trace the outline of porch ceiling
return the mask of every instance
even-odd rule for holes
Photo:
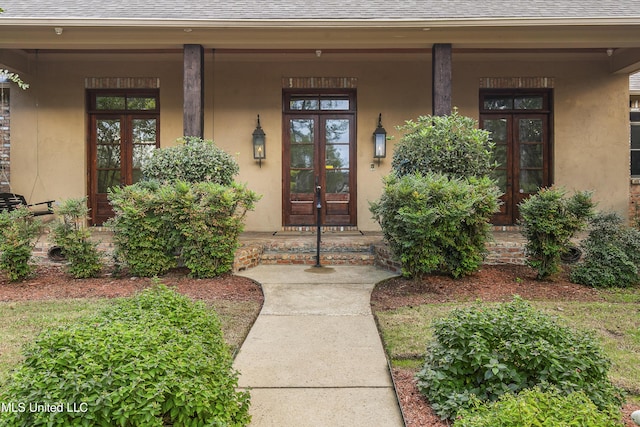
[[[172,52],[180,53],[184,44],[198,44],[218,52],[290,54],[319,49],[328,52],[353,54],[410,53],[428,51],[434,43],[451,43],[455,52],[490,54],[555,52],[569,55],[577,53],[606,55],[607,49],[612,49],[611,72],[632,72],[640,69],[640,19],[630,18],[548,19],[533,19],[401,20],[279,20],[230,21],[112,19],[6,19],[0,14],[0,63],[8,64],[7,57],[11,51],[96,52],[121,51]]]

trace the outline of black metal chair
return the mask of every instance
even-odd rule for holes
[[[20,206],[24,206],[28,207],[34,216],[37,216],[53,214],[53,200],[32,204],[27,204],[25,197],[21,195],[12,193],[0,193],[0,211],[12,211]],[[46,209],[39,208],[33,209],[33,207],[42,206],[46,204]]]

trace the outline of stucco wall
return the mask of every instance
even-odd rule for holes
[[[269,231],[280,230],[282,223],[282,139],[283,135],[282,110],[282,78],[311,76],[318,77],[357,77],[357,198],[358,227],[362,230],[370,230],[379,228],[371,219],[368,203],[380,197],[382,177],[389,173],[393,141],[387,146],[387,159],[382,160],[380,166],[373,159],[372,135],[377,125],[378,115],[382,113],[383,124],[389,136],[397,136],[395,128],[406,119],[430,112],[430,63],[426,61],[393,63],[355,62],[322,60],[302,61],[284,64],[276,61],[258,62],[236,62],[229,58],[220,58],[214,68],[215,96],[214,134],[216,143],[231,153],[239,153],[240,173],[239,180],[248,183],[253,190],[263,195],[254,212],[247,216],[247,229]],[[267,136],[267,157],[260,168],[251,153],[251,134],[255,128],[257,113],[261,118],[261,124]]]
[[[387,157],[379,167],[373,160],[372,135],[380,112],[389,137],[401,138],[394,127],[408,119],[431,112],[431,57],[386,56],[374,58],[323,55],[320,59],[282,55],[250,57],[207,53],[205,69],[205,135],[237,157],[241,171],[239,179],[264,197],[247,217],[247,230],[278,231],[281,226],[282,77],[357,77],[358,226],[362,230],[378,229],[370,217],[368,203],[380,196],[382,177],[389,172],[394,141],[388,143]],[[161,146],[172,145],[182,133],[182,54],[93,55],[81,54],[40,54],[31,56],[28,71],[21,76],[32,85],[28,91],[12,91],[11,154],[12,188],[32,201],[78,197],[86,194],[86,149],[87,131],[84,78],[105,76],[128,77],[156,77],[160,78]],[[479,79],[483,77],[554,76],[554,182],[571,190],[593,189],[600,208],[627,213],[629,172],[628,167],[628,76],[609,74],[606,60],[597,58],[529,57],[502,55],[497,59],[454,54],[453,103],[463,114],[477,118]],[[260,169],[251,154],[251,136],[258,113],[267,136],[267,158]]]

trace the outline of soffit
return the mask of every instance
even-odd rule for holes
[[[0,25],[0,48],[17,49],[172,49],[181,48],[185,44],[199,44],[212,49],[405,49],[428,48],[435,43],[451,43],[456,48],[627,48],[640,47],[640,26],[623,25],[590,27],[583,26],[525,27],[403,27],[303,28],[221,28],[186,26],[158,27],[104,27],[64,26],[54,23],[43,26],[30,26]],[[62,33],[58,36],[53,28],[62,28]]]

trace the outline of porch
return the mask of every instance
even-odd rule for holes
[[[240,247],[235,254],[234,272],[242,271],[260,264],[283,264],[316,265],[317,239],[314,227],[304,227],[297,230],[290,229],[285,231],[269,232],[245,232],[240,235]],[[389,248],[383,241],[382,232],[362,232],[354,229],[328,228],[321,232],[320,265],[376,265],[396,272],[400,272],[400,264],[392,258]],[[485,264],[524,264],[524,239],[516,227],[497,227],[493,229],[493,239],[487,245],[488,253]],[[92,232],[92,237],[99,242],[99,249],[109,256],[113,250],[112,233],[106,229],[97,227]],[[52,246],[46,233],[40,237],[33,254],[40,262],[56,262],[49,252]]]

